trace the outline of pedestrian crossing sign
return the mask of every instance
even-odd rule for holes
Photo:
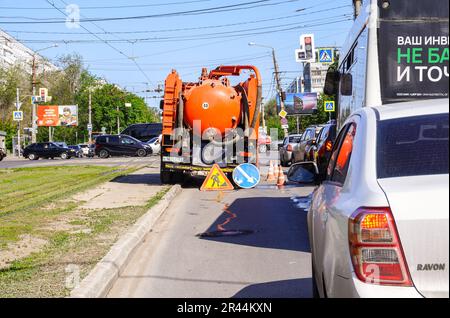
[[[230,181],[220,168],[219,165],[215,164],[211,169],[200,190],[203,191],[215,191],[234,190],[234,187]]]
[[[323,48],[319,49],[319,62],[325,64],[330,64],[334,63],[334,50],[331,48]]]
[[[14,111],[13,114],[13,120],[16,121],[22,121],[23,119],[23,112],[21,111]]]
[[[324,104],[324,108],[325,112],[335,112],[335,102],[333,101],[325,101]]]

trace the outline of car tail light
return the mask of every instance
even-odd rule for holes
[[[287,147],[287,151],[290,152],[294,151],[293,150],[292,144],[291,146],[290,143]]]
[[[354,213],[349,221],[349,240],[351,257],[353,266],[358,279],[366,283],[383,285],[412,286],[412,282],[406,264],[404,255],[394,220],[390,208],[360,208]]]
[[[327,141],[325,147],[327,151],[331,151],[333,147],[333,145],[331,141]]]

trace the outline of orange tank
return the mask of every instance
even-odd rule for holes
[[[193,129],[194,121],[201,120],[201,131],[202,133],[211,128],[216,128],[223,136],[227,129],[236,128],[240,122],[242,113],[241,106],[241,97],[233,87],[229,86],[227,82],[214,79],[206,79],[197,85],[185,92],[184,123]]]

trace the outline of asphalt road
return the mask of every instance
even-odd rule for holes
[[[159,165],[160,157],[158,156],[151,156],[142,158],[136,157],[114,157],[106,159],[94,158],[73,158],[66,160],[58,158],[53,159],[55,160],[47,159],[31,160],[8,157],[2,161],[0,161],[0,169],[5,168],[23,168],[28,167],[51,166],[59,166],[82,165],[96,165],[107,166],[130,165],[152,164]]]
[[[207,298],[226,297],[276,298],[280,297],[295,298],[312,296],[310,252],[305,211],[297,208],[291,198],[295,196],[305,196],[312,192],[312,188],[288,187],[283,190],[263,186],[259,189],[235,191],[223,193],[205,193],[198,190],[199,184],[195,184],[183,189],[182,193],[172,202],[168,210],[135,253],[110,292],[109,297]],[[214,236],[219,229],[225,230],[226,235]]]

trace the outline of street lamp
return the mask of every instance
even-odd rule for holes
[[[53,48],[58,47],[58,44],[54,44],[54,45],[37,50],[33,52],[33,54],[28,53],[33,56],[32,57],[32,96],[36,96],[36,54],[45,50]],[[36,132],[37,128],[36,121],[36,105],[34,102],[32,105],[32,143],[36,143]]]
[[[273,47],[266,45],[258,44],[254,42],[249,42],[248,45],[251,46],[255,46],[260,47],[267,48],[271,49],[272,53],[273,62],[274,66],[274,70],[277,87],[277,91],[279,96],[280,102],[281,110],[285,110],[284,102],[283,98],[282,93],[281,81],[279,77],[279,71],[275,53],[275,49]],[[285,137],[287,137],[288,133],[288,129],[284,129]],[[263,121],[264,119],[264,112],[263,114]],[[262,125],[265,126],[265,123]]]

